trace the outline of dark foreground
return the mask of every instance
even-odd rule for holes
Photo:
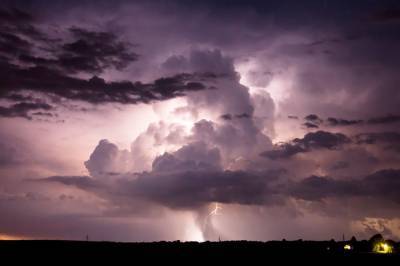
[[[79,263],[83,261],[92,263],[110,261],[110,262],[127,261],[133,262],[138,260],[172,262],[205,262],[209,261],[238,262],[244,262],[255,264],[260,262],[285,261],[289,260],[297,263],[328,262],[336,261],[373,262],[400,261],[400,255],[397,251],[391,254],[377,254],[369,251],[370,246],[367,241],[361,241],[353,244],[353,251],[344,251],[343,246],[347,243],[328,241],[281,241],[261,242],[239,241],[215,242],[178,242],[130,243],[101,242],[66,241],[24,241],[0,241],[0,259],[11,260],[15,262],[22,260],[32,262],[74,262]]]

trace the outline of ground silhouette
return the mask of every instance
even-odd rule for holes
[[[53,258],[57,261],[68,262],[78,262],[87,261],[93,263],[99,262],[134,261],[140,260],[151,261],[174,261],[201,262],[214,261],[235,262],[242,261],[246,262],[267,261],[282,261],[293,260],[299,262],[317,261],[321,262],[344,261],[363,261],[370,262],[375,261],[379,262],[394,259],[399,261],[400,257],[399,251],[400,243],[387,240],[393,248],[392,253],[384,254],[372,252],[377,241],[385,241],[381,236],[377,235],[368,240],[357,241],[354,237],[349,241],[305,241],[301,240],[291,241],[275,241],[263,242],[251,241],[191,242],[185,242],[177,241],[169,242],[133,243],[82,241],[27,240],[15,241],[0,241],[0,258],[18,260],[38,261],[42,262]]]

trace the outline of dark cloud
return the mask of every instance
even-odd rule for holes
[[[49,117],[53,117],[57,116],[57,114],[48,112],[35,112],[33,113],[32,114],[32,115],[37,116]]]
[[[64,63],[66,68],[72,68],[72,70],[80,71],[85,69],[79,69],[83,66],[88,66],[88,70],[96,71],[100,71],[111,66],[115,67],[117,69],[123,69],[131,62],[137,60],[138,55],[128,50],[128,44],[120,41],[115,34],[108,32],[96,32],[76,27],[69,29],[76,39],[74,42],[63,44],[64,53],[60,57],[60,63]]]
[[[361,144],[366,144],[385,143],[391,143],[393,144],[400,143],[400,133],[396,132],[380,132],[378,133],[365,133],[359,134],[355,136],[356,143]]]
[[[390,115],[378,117],[372,118],[367,121],[367,123],[372,124],[387,124],[391,123],[400,122],[400,116],[398,115],[394,115],[390,114]]]
[[[46,35],[46,34],[39,29],[36,24],[37,22],[32,15],[16,8],[10,9],[0,9],[0,54],[2,57],[2,61],[15,60],[21,55],[33,53],[36,45],[41,46],[48,46],[47,42],[51,41]]]
[[[268,158],[272,160],[289,158],[295,155],[295,154],[309,152],[313,150],[320,149],[336,150],[340,149],[347,144],[353,143],[361,145],[364,144],[375,144],[383,145],[384,149],[400,150],[400,134],[396,132],[362,133],[349,137],[341,133],[332,133],[324,131],[319,131],[308,133],[302,138],[298,138],[294,139],[290,142],[286,143],[277,144],[274,149],[263,152],[260,155]],[[347,167],[347,162],[340,162],[340,165],[333,166],[334,170],[341,168]]]
[[[132,62],[138,60],[138,55],[130,50],[132,45],[120,40],[119,36],[111,32],[90,30],[83,28],[71,27],[68,31],[72,38],[51,40],[44,33],[39,31],[32,16],[21,11],[15,10],[1,10],[0,15],[0,20],[4,22],[0,36],[0,54],[4,56],[4,60],[0,60],[0,70],[3,74],[0,84],[0,96],[21,105],[24,97],[20,92],[25,91],[45,93],[49,96],[54,96],[96,104],[107,103],[118,103],[125,104],[146,103],[157,100],[163,100],[185,95],[188,91],[197,91],[215,87],[207,86],[204,82],[218,77],[211,72],[189,74],[183,73],[157,79],[152,83],[146,83],[126,81],[107,81],[97,76],[87,79],[72,74],[97,74],[111,68],[122,70]],[[16,105],[11,111],[2,106],[2,116],[28,116],[24,110],[13,110],[20,106]]]
[[[65,176],[55,176],[39,180],[47,182],[56,182],[77,187],[84,190],[95,192],[104,197],[123,196],[129,198],[145,200],[171,208],[186,209],[196,209],[213,202],[242,204],[247,205],[266,205],[283,204],[285,198],[292,197],[309,201],[320,201],[327,198],[360,197],[372,197],[376,199],[400,203],[400,198],[398,192],[400,188],[400,170],[392,169],[381,170],[359,179],[352,178],[344,180],[339,180],[322,176],[311,176],[299,181],[281,179],[282,171],[253,172],[239,171],[209,171],[204,169],[186,170],[181,171],[153,172],[137,174],[134,179],[118,178],[113,186],[106,185],[103,181],[84,176],[71,177]]]
[[[307,128],[319,128],[319,126],[320,125],[316,124],[310,122],[306,122],[301,125],[303,125]]]
[[[305,117],[304,118],[305,120],[310,121],[316,123],[321,123],[323,120],[318,116],[314,114],[310,114]]]
[[[354,138],[355,142],[358,144],[373,145],[371,144],[379,145],[383,146],[384,149],[389,150],[393,150],[399,152],[400,152],[400,133],[396,132],[379,132],[377,133],[363,133],[355,135]]]
[[[29,95],[25,95],[14,93],[16,94],[12,93],[10,94],[4,95],[4,99],[5,98],[12,101],[17,102],[24,102],[22,101],[31,102],[36,102],[41,101],[37,98],[35,98]]]
[[[298,153],[302,153],[311,151],[314,149],[324,149],[333,150],[340,149],[343,145],[351,142],[351,139],[345,135],[341,133],[332,133],[324,131],[317,131],[308,133],[302,138],[298,138],[294,139],[290,142],[277,145],[275,149],[273,150],[266,151],[260,154],[261,156],[266,157],[273,160],[283,158],[281,159],[288,158]]]
[[[70,28],[68,31],[72,37],[72,40],[64,40],[63,36],[55,39],[46,35],[45,31],[38,30],[40,25],[33,16],[23,11],[16,9],[2,10],[0,12],[1,31],[0,38],[0,53],[9,60],[18,61],[23,64],[28,64],[32,66],[55,68],[67,73],[74,73],[85,72],[94,74],[98,74],[111,67],[121,70],[138,59],[138,55],[130,51],[131,44],[121,41],[113,32],[96,31],[75,27]]]
[[[385,116],[379,116],[363,120],[364,119],[345,119],[341,118],[329,117],[326,119],[327,125],[332,126],[347,126],[364,125],[366,124],[371,125],[375,125],[388,124],[395,123],[400,121],[400,116],[398,115],[389,114]],[[301,124],[308,128],[317,128],[324,123],[324,119],[314,114],[312,114],[305,117],[306,122]]]
[[[400,187],[400,170],[394,169],[385,169],[366,176],[361,179],[337,180],[326,177],[312,176],[301,181],[291,186],[289,190],[291,195],[298,198],[314,201],[315,200],[321,200],[330,197],[354,197],[359,196],[390,200],[400,204],[400,198],[397,192]]]
[[[224,120],[232,120],[232,115],[230,114],[226,114],[219,116]]]
[[[0,71],[4,73],[4,77],[0,82],[0,91],[2,96],[7,98],[10,95],[16,95],[17,91],[27,90],[35,92],[41,92],[60,97],[72,100],[79,100],[94,104],[107,103],[119,103],[124,104],[147,103],[151,101],[163,100],[185,95],[186,92],[192,91],[196,91],[214,87],[205,85],[197,80],[205,80],[204,75],[200,73],[188,74],[178,74],[172,77],[162,78],[156,80],[152,83],[147,83],[123,81],[106,82],[104,79],[94,76],[90,79],[86,79],[68,76],[58,71],[44,67],[33,67],[23,68],[16,65],[6,63],[0,65]],[[210,76],[206,74],[206,79]]]
[[[304,117],[304,119],[306,122],[301,125],[305,126],[307,128],[319,128],[319,124],[320,126],[323,122],[323,119],[322,119],[318,116],[314,114],[311,114]]]
[[[3,56],[2,61],[7,60],[8,55],[9,56],[16,56],[23,53],[27,53],[28,49],[29,51],[31,47],[31,43],[21,38],[16,35],[5,32],[1,32],[0,35],[0,52],[2,56]]]
[[[289,190],[289,195],[306,200],[312,201],[319,200],[329,197],[339,197],[347,195],[351,195],[356,196],[360,191],[354,187],[352,183],[346,181],[342,181],[336,180],[330,178],[317,176],[311,176],[293,185]]]
[[[4,23],[9,23],[15,25],[19,25],[27,22],[31,22],[33,19],[31,15],[18,9],[14,8],[12,9],[0,9],[0,21],[2,21]]]
[[[32,115],[42,115],[45,114],[41,112],[31,113],[30,114],[31,111],[42,110],[48,111],[53,109],[53,106],[50,105],[46,103],[21,102],[20,103],[14,104],[8,107],[4,107],[0,106],[0,116],[5,117],[22,117],[30,120],[32,119]]]
[[[400,204],[400,197],[398,191],[400,187],[400,170],[396,169],[384,169],[386,170],[381,170],[367,176],[362,180],[361,185],[361,189],[365,196],[369,196],[368,195],[390,199]]]
[[[251,116],[247,113],[243,113],[235,115],[236,118],[250,118]]]
[[[220,116],[221,119],[226,120],[232,120],[234,118],[239,118],[237,119],[246,118],[252,118],[250,117],[252,116],[247,113],[242,113],[240,114],[234,114],[236,115],[230,114],[224,114]]]
[[[336,118],[330,117],[327,120],[328,124],[331,126],[347,126],[361,124],[365,121],[361,120],[349,120]]]
[[[39,181],[48,182],[53,182],[62,183],[66,185],[68,185],[75,186],[84,190],[88,190],[93,189],[99,186],[101,184],[92,178],[88,176],[52,176],[50,177],[44,178],[39,180]]]
[[[301,145],[308,149],[314,149],[312,148],[319,149],[317,148],[335,149],[339,149],[343,144],[350,143],[351,141],[348,137],[341,133],[332,133],[324,131],[319,131],[312,133],[308,133],[301,139],[294,139],[293,142],[294,143],[298,145]]]
[[[238,171],[219,171],[215,172],[205,171],[186,171],[173,174],[168,174],[162,173],[158,174],[154,173],[140,175],[136,181],[131,184],[127,184],[129,192],[148,199],[173,208],[193,208],[214,202],[229,203],[235,203],[249,205],[262,205],[274,202],[274,189],[270,187],[270,183],[277,177],[264,174],[257,174]]]
[[[235,203],[247,205],[262,205],[275,204],[279,203],[279,191],[274,183],[278,180],[280,172],[262,173],[252,173],[240,171],[210,171],[202,169],[192,171],[154,172],[138,174],[136,178],[131,180],[125,179],[119,179],[115,185],[108,187],[101,181],[88,177],[78,177],[56,176],[39,180],[46,182],[56,182],[71,186],[74,186],[84,190],[95,192],[106,197],[123,196],[129,198],[145,200],[161,205],[172,208],[185,209],[190,209],[194,210],[213,202],[228,203]]]
[[[36,66],[44,66],[50,68],[57,68],[68,73],[77,73],[81,72],[94,73],[101,73],[105,70],[113,67],[120,70],[126,67],[132,62],[138,60],[138,55],[130,51],[130,45],[119,40],[115,34],[108,32],[96,32],[81,28],[75,27],[68,29],[74,38],[73,41],[60,44],[60,46],[53,50],[52,55],[46,58],[29,54],[22,54],[17,58],[22,62],[32,64]]]
[[[35,23],[37,22],[35,18],[30,14],[24,11],[17,8],[12,8],[8,9],[2,8],[0,10],[0,19],[2,32],[14,32],[17,34],[21,34],[28,37],[32,39],[36,39],[40,40],[44,39],[44,34],[36,27]]]
[[[288,143],[283,143],[285,144],[281,144],[277,145],[276,149],[268,151],[266,151],[260,154],[261,156],[266,157],[272,160],[288,158],[291,157],[296,154],[299,153],[307,152],[307,150],[303,147],[299,145]]]

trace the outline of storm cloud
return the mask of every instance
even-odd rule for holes
[[[181,96],[188,92],[202,90],[215,87],[205,85],[199,81],[203,76],[203,74],[179,74],[172,77],[162,78],[156,80],[152,83],[146,84],[147,83],[125,81],[107,82],[103,79],[95,76],[89,79],[82,79],[63,75],[62,73],[43,67],[39,67],[21,68],[7,63],[0,66],[1,71],[7,76],[0,83],[2,90],[3,97],[7,98],[10,94],[15,95],[17,91],[27,90],[46,93],[63,98],[88,102],[93,104],[110,103],[132,104],[141,103],[148,103],[152,101],[163,100]]]
[[[294,185],[290,189],[290,195],[307,200],[322,200],[331,197],[367,197],[382,198],[399,203],[400,199],[396,192],[399,188],[400,183],[399,182],[400,171],[396,169],[384,169],[386,170],[381,170],[360,179],[352,180],[335,180],[328,177],[313,176],[309,177]]]
[[[288,158],[298,153],[308,152],[315,149],[326,149],[331,150],[340,149],[343,145],[351,142],[351,139],[341,133],[332,133],[324,131],[317,131],[308,133],[302,138],[293,139],[290,143],[278,144],[276,149],[264,152],[259,155],[271,159]]]
[[[299,2],[291,1],[90,1],[78,2],[6,1],[0,5],[0,214],[0,237],[67,239],[81,239],[88,234],[95,240],[135,241],[182,240],[253,239],[330,239],[344,233],[362,239],[379,232],[387,238],[400,239],[399,221],[399,164],[400,160],[399,113],[399,37],[398,2],[390,0],[375,2],[355,1],[343,3],[331,0]]]
[[[285,171],[250,172],[242,171],[227,171],[193,168],[189,170],[186,166],[180,165],[172,171],[161,172],[156,168],[152,172],[139,174],[130,180],[125,177],[115,180],[115,185],[108,186],[100,180],[89,177],[65,177],[61,176],[49,177],[40,181],[57,182],[67,185],[75,186],[81,189],[97,193],[106,198],[117,195],[129,198],[145,200],[171,208],[195,210],[214,202],[229,204],[255,205],[264,206],[285,204],[285,200],[291,197],[311,201],[319,201],[330,198],[357,197],[370,197],[399,204],[400,200],[397,192],[400,185],[399,181],[400,171],[395,169],[384,169],[361,178],[352,178],[345,180],[337,180],[324,176],[311,176],[298,181],[284,178]]]
[[[0,37],[0,54],[4,55],[0,60],[0,70],[4,75],[0,82],[0,97],[15,102],[13,107],[2,107],[2,116],[9,117],[22,117],[29,118],[28,109],[21,110],[21,106],[34,105],[34,103],[26,103],[18,100],[27,98],[26,93],[44,93],[52,97],[46,100],[56,104],[63,99],[87,102],[93,104],[115,103],[126,104],[148,103],[154,101],[165,100],[182,96],[189,92],[216,88],[210,84],[204,83],[213,80],[219,77],[211,72],[199,73],[180,73],[172,76],[159,78],[150,83],[145,83],[138,81],[133,82],[128,80],[116,81],[107,81],[98,75],[109,69],[123,70],[133,62],[137,61],[139,56],[131,50],[132,44],[122,41],[113,33],[109,32],[97,31],[76,27],[71,27],[67,29],[65,34],[53,39],[41,31],[34,18],[29,14],[17,9],[10,9],[0,11],[0,19],[5,23],[1,25],[4,31]],[[92,75],[92,78],[83,78],[82,74]]]
[[[52,106],[46,103],[38,103],[24,102],[20,102],[7,107],[0,107],[0,116],[7,117],[23,117],[28,119],[32,119],[32,118],[29,114],[30,111],[35,111],[39,110],[46,111],[52,110],[53,108]],[[49,113],[35,112],[37,113],[33,113],[33,115],[39,115],[48,114],[52,115]]]

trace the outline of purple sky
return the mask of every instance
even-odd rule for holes
[[[377,231],[387,238],[400,240],[400,51],[400,5],[398,1],[287,1],[33,1],[2,1],[0,8],[0,239],[82,239],[122,241],[193,240],[222,240],[325,239],[347,237],[368,238]]]

